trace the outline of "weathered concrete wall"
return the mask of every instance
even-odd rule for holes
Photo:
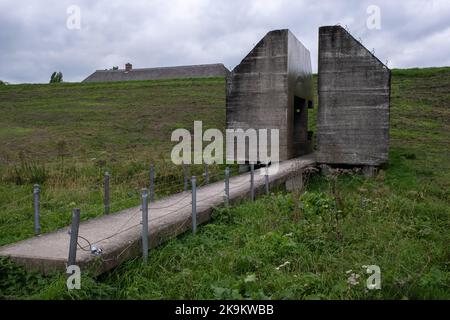
[[[178,66],[170,67],[149,68],[133,69],[129,71],[124,69],[114,70],[98,70],[82,81],[84,82],[101,82],[120,81],[143,80],[172,79],[181,78],[197,78],[220,77],[225,77],[229,74],[229,70],[222,64],[207,64],[203,65]]]
[[[313,98],[310,53],[295,37],[289,30],[276,30],[268,33],[252,50],[230,74],[227,79],[227,92],[226,105],[227,129],[279,129],[280,139],[280,160],[286,160],[307,153],[308,149],[307,118],[308,101],[311,107]]]
[[[321,163],[377,166],[388,161],[389,138],[390,77],[390,70],[359,42],[355,39],[343,28],[339,26],[329,26],[319,28],[319,78],[318,82],[319,100],[317,125],[318,151],[317,160]]]

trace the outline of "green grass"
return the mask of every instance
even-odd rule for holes
[[[366,179],[355,173],[328,177],[311,174],[303,193],[276,192],[253,203],[243,203],[229,209],[216,209],[211,223],[200,227],[197,236],[186,234],[151,251],[148,265],[144,266],[139,259],[131,260],[95,279],[84,273],[81,290],[67,291],[63,273],[45,277],[25,271],[7,260],[0,260],[0,297],[28,299],[171,299],[227,299],[450,299],[450,184],[449,149],[450,133],[450,68],[393,70],[391,118],[390,164],[374,178]],[[81,160],[71,184],[70,192],[49,178],[44,182],[51,186],[47,200],[60,199],[62,205],[70,201],[78,204],[97,203],[101,213],[101,198],[98,185],[89,185],[93,180],[99,183],[103,167]],[[1,199],[12,204],[7,216],[0,211],[0,239],[5,243],[32,235],[30,208],[17,211],[21,206],[13,203],[32,186],[27,182],[20,185],[3,182],[0,189]],[[211,117],[208,125],[223,125],[224,83],[217,80],[167,82],[169,87],[180,86],[190,93],[194,104],[190,105],[181,97],[188,109],[206,106],[209,99],[216,101],[220,114]],[[117,170],[142,172],[142,159],[132,159],[125,143],[115,149]],[[86,85],[64,84],[60,87],[42,86],[42,90],[88,90],[92,101],[104,99],[102,90],[109,90],[106,85]],[[370,291],[365,288],[366,274],[363,265],[377,265],[381,268],[382,290]],[[10,88],[10,100],[16,97],[15,102],[0,102],[3,107],[22,103],[30,105],[28,112],[32,113],[32,102],[22,96],[31,96],[35,86]],[[46,175],[18,156],[5,166],[17,165],[27,181]],[[116,99],[126,99],[127,86],[139,96],[139,87],[152,91],[159,82],[118,84]],[[63,211],[57,215],[51,206],[48,210],[48,230],[68,223],[68,213]],[[192,126],[193,119],[165,119],[164,127]],[[124,180],[117,183],[117,198],[138,187]],[[175,99],[172,88],[165,88],[159,99],[161,108]],[[50,178],[56,176],[61,161],[49,149],[48,160],[54,159],[54,166],[48,169]],[[84,137],[78,142],[93,153],[103,150]],[[19,129],[13,136],[0,134],[2,146],[26,133]],[[360,274],[359,285],[348,284],[350,273]],[[9,121],[10,128],[38,128]],[[46,124],[44,129],[54,133],[62,129]],[[74,103],[75,110],[88,108],[89,102],[85,105]],[[14,220],[17,216],[23,217],[23,223],[8,220],[8,216]],[[17,148],[26,148],[28,140],[24,140]],[[92,155],[81,156],[76,153],[72,154],[84,160]],[[164,157],[165,149],[154,148]],[[154,157],[150,146],[147,157]],[[174,169],[169,167],[163,171],[168,174]],[[203,119],[203,115],[194,115],[194,119]],[[128,136],[119,138],[126,141],[133,136]],[[73,150],[82,150],[76,143]],[[77,179],[86,180],[87,187]],[[119,110],[120,101],[114,101]],[[205,98],[209,93],[215,97]],[[72,139],[68,132],[66,140]]]
[[[148,185],[148,169],[151,162],[156,164],[156,193],[161,196],[182,190],[182,170],[170,163],[170,151],[173,145],[170,141],[172,131],[177,128],[193,128],[194,120],[202,119],[204,128],[212,127],[222,129],[225,125],[225,81],[221,78],[195,79],[98,83],[67,83],[48,85],[8,85],[0,88],[0,208],[0,246],[33,236],[32,197],[33,184],[40,183],[42,191],[42,228],[44,233],[68,225],[72,208],[76,206],[81,207],[83,220],[102,214],[103,208],[102,181],[105,170],[112,174],[111,188],[112,212],[140,204],[139,194],[142,187]],[[202,167],[196,166],[191,172],[201,177]],[[220,166],[210,167],[211,176],[219,173]]]
[[[58,142],[64,141],[67,146],[65,152],[68,156],[84,161],[96,157],[108,161],[120,161],[130,159],[128,153],[133,152],[138,159],[148,159],[149,153],[154,154],[155,147],[164,152],[171,148],[168,144],[173,124],[177,123],[189,128],[193,126],[193,119],[201,119],[207,124],[224,128],[224,79],[189,79],[183,80],[141,81],[108,83],[96,83],[40,85],[16,85],[2,86],[0,90],[0,110],[2,114],[0,121],[0,152],[2,165],[19,160],[20,153],[26,153],[28,157],[47,162],[56,161],[59,155]],[[5,135],[10,139],[4,140]]]

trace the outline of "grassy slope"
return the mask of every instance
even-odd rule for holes
[[[210,127],[224,129],[225,122],[224,97],[225,93],[224,80],[219,78],[199,79],[105,83],[0,86],[0,196],[0,246],[33,236],[32,219],[32,191],[34,182],[42,186],[42,226],[44,233],[69,224],[71,208],[81,206],[84,220],[102,213],[102,175],[108,170],[112,175],[112,212],[139,204],[139,190],[147,184],[149,162],[156,162],[156,191],[162,195],[181,189],[182,171],[170,164],[171,134],[175,128],[192,128],[194,120],[202,119],[204,129]],[[193,168],[194,173],[198,175],[202,168]],[[211,168],[212,176],[219,168]],[[168,187],[176,182],[179,187]]]
[[[0,162],[7,163],[18,160],[20,151],[35,159],[50,160],[56,161],[59,154],[58,141],[66,142],[66,153],[77,160],[85,161],[91,158],[97,158],[112,162],[130,159],[129,153],[134,153],[133,158],[144,159],[155,147],[165,151],[171,149],[167,143],[174,128],[187,126],[191,127],[194,120],[201,119],[208,125],[224,126],[224,79],[193,79],[185,80],[141,81],[109,83],[97,83],[42,85],[17,85],[0,87],[0,108],[2,115],[0,122]]]
[[[138,258],[125,263],[113,271],[95,280],[85,274],[81,290],[68,292],[65,288],[65,278],[61,274],[44,278],[38,275],[31,275],[4,261],[0,264],[0,296],[10,297],[73,298],[357,298],[450,298],[450,250],[448,244],[450,240],[450,172],[448,163],[450,134],[450,68],[393,71],[391,122],[391,150],[389,167],[373,179],[365,179],[358,175],[344,175],[334,179],[311,175],[305,194],[280,193],[259,199],[254,203],[245,203],[229,210],[217,210],[212,223],[201,227],[197,236],[186,235],[170,242],[151,252],[149,265],[143,266]],[[382,291],[365,291],[365,274],[362,265],[379,265],[382,272]],[[362,276],[359,285],[347,284],[349,270]]]

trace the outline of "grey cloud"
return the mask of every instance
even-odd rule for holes
[[[87,0],[22,1],[2,0],[0,7],[0,79],[14,83],[27,82],[47,82],[51,73],[56,70],[62,70],[66,81],[80,81],[96,69],[102,69],[131,62],[137,67],[143,67],[222,62],[229,68],[234,67],[263,35],[271,29],[289,28],[311,51],[313,69],[317,69],[317,39],[319,26],[337,24],[346,25],[355,37],[360,38],[369,49],[373,48],[382,61],[390,60],[389,67],[405,67],[450,65],[450,24],[450,1],[427,0],[401,1],[376,0],[361,1],[251,0],[247,1],[181,0],[166,1],[160,0],[149,1],[139,0],[130,1],[112,0],[91,1]],[[368,30],[366,26],[367,7],[373,4],[381,7],[382,30]],[[66,29],[67,7],[74,4],[81,8],[81,30],[70,30]]]

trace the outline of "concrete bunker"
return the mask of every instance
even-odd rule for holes
[[[344,165],[369,167],[382,165],[388,161],[389,141],[389,120],[391,72],[388,68],[348,32],[340,26],[326,26],[319,29],[318,109],[317,128],[317,161],[324,164],[337,166]]]
[[[391,76],[389,69],[341,26],[327,26],[319,28],[318,93],[319,101],[317,123],[317,163],[339,166],[361,166],[365,168],[379,166],[388,162],[389,137],[390,80]],[[312,152],[312,132],[308,130],[308,108],[313,108],[313,91],[310,53],[295,37],[289,30],[275,30],[268,33],[227,77],[227,89],[226,112],[228,129],[279,129],[280,137],[280,161],[303,155]]]
[[[312,73],[310,53],[294,35],[288,29],[271,31],[255,46],[239,65],[234,68],[227,78],[226,115],[227,129],[256,129],[278,129],[280,140],[279,161],[287,160],[311,152],[311,135],[308,131],[308,107],[313,108],[313,96]]]

